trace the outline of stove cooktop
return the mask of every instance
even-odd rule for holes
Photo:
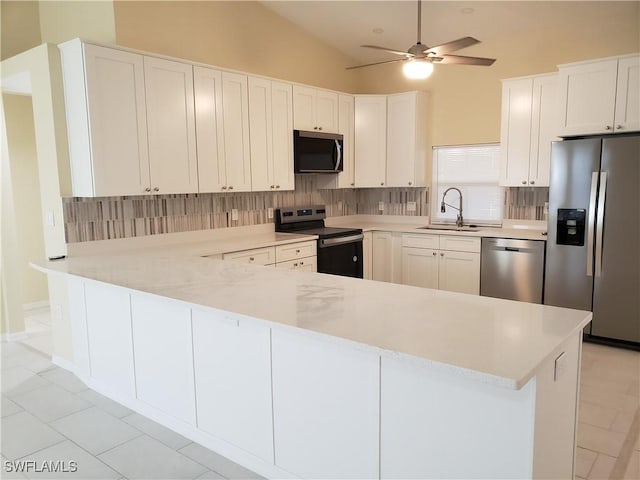
[[[321,239],[340,237],[361,234],[362,230],[361,229],[349,228],[323,227],[315,227],[317,228],[312,228],[297,230],[293,229],[287,231],[290,233],[294,233],[312,235],[317,235]]]

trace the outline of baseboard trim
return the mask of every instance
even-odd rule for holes
[[[34,313],[41,310],[47,310],[51,307],[48,300],[39,301],[23,304],[23,311],[25,314],[30,313]]]
[[[14,342],[23,340],[27,338],[28,338],[28,336],[27,332],[23,330],[23,331],[11,333],[5,333],[1,335],[1,342],[5,343],[6,342]]]
[[[63,357],[58,356],[53,354],[51,360],[54,365],[69,371],[72,373],[75,373],[75,366],[73,362]]]

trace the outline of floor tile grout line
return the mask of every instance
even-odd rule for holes
[[[619,456],[618,456],[610,475],[610,480],[615,480],[622,479],[631,460],[637,438],[638,432],[640,432],[640,407],[638,407],[632,420],[631,425],[620,450]]]

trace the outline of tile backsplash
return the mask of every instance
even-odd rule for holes
[[[322,204],[327,206],[327,216],[366,214],[429,216],[429,188],[393,188],[321,190],[317,188],[315,176],[296,176],[295,190],[279,192],[253,192],[226,194],[189,194],[88,198],[63,198],[66,243],[123,238],[159,234],[270,223],[274,220],[267,218],[269,208]],[[545,204],[548,200],[548,188],[507,188],[505,192],[505,218],[521,220],[545,220]],[[238,220],[231,220],[231,209],[238,209]],[[416,202],[416,211],[408,211],[407,202]],[[384,210],[379,212],[379,202],[384,202]]]

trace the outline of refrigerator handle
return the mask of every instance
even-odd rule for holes
[[[588,215],[587,232],[587,255],[586,272],[587,276],[593,276],[593,261],[594,239],[595,220],[598,176],[598,172],[592,172],[590,196]]]
[[[603,235],[604,211],[606,198],[607,178],[607,172],[602,172],[600,175],[600,184],[598,198],[597,214],[596,243],[595,268],[595,276],[601,276],[602,268]]]

